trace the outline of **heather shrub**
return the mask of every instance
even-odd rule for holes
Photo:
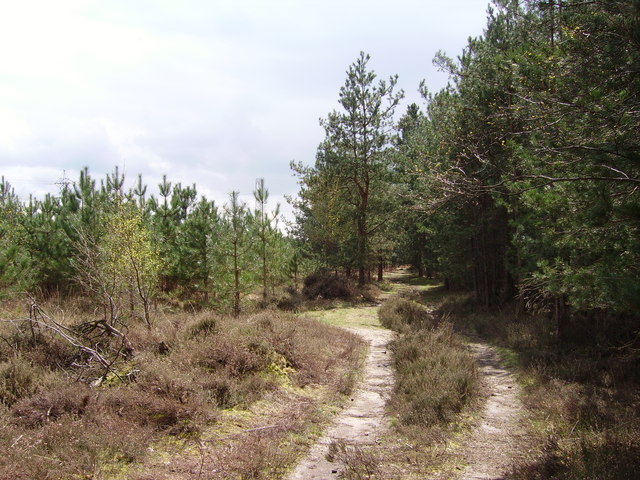
[[[326,272],[317,272],[311,274],[304,279],[302,292],[305,297],[311,300],[319,299],[335,299],[348,300],[354,298],[355,291],[346,279]]]
[[[101,406],[131,423],[144,427],[150,427],[154,430],[161,431],[171,434],[189,433],[196,430],[197,406],[189,402],[183,403],[174,399],[150,394],[135,388],[122,387],[111,389],[105,392],[101,401]]]
[[[238,403],[238,399],[237,382],[234,382],[229,376],[222,374],[210,374],[205,377],[201,384],[207,400],[211,402],[219,408],[228,408],[232,407]]]
[[[95,410],[89,419],[88,413],[82,420],[70,415],[63,415],[55,421],[45,423],[39,428],[22,430],[17,426],[8,425],[0,435],[0,441],[7,446],[0,458],[0,479],[23,480],[38,479],[65,480],[73,478],[113,478],[114,473],[122,472],[125,467],[140,459],[145,455],[150,437],[150,429],[134,425],[117,416],[110,415]]]
[[[0,421],[3,426],[0,433],[0,479],[67,478],[134,478],[148,466],[143,460],[149,456],[149,445],[183,448],[183,443],[198,442],[198,433],[213,422],[226,418],[218,409],[249,407],[268,393],[285,386],[319,383],[335,391],[359,354],[361,344],[355,336],[309,319],[300,319],[273,309],[255,315],[232,318],[205,311],[194,314],[159,314],[152,327],[134,323],[120,330],[127,335],[130,346],[129,354],[112,364],[110,373],[100,382],[94,382],[106,371],[101,364],[50,332],[36,332],[35,341],[24,331],[17,332],[15,341],[7,335],[0,356]],[[280,470],[290,460],[277,445],[287,436],[284,431],[267,429],[255,437],[274,436],[261,441],[254,452],[240,444],[237,458],[226,458],[227,450],[223,448],[211,462],[222,462],[227,471],[269,478],[264,471]],[[102,349],[121,348],[122,339],[99,334]],[[66,318],[66,327],[74,327],[76,318]],[[22,356],[15,357],[14,349],[22,350]]]
[[[33,394],[37,389],[38,380],[41,375],[41,371],[32,366],[30,362],[19,356],[16,356],[4,362],[0,363],[0,401],[7,406],[11,406],[18,401],[23,398]]]
[[[135,377],[135,382],[134,386],[139,390],[151,393],[158,396],[168,398],[181,403],[184,403],[196,397],[198,393],[197,375],[193,372],[175,364],[172,359],[153,357],[140,359],[136,364],[136,368],[138,372]]]
[[[451,325],[446,323],[432,329],[412,332],[402,336],[392,342],[391,347],[393,352],[397,376],[393,396],[389,404],[392,411],[397,414],[402,424],[425,427],[450,422],[475,396],[478,389],[478,374],[473,358],[463,345],[460,339],[453,331]]]
[[[86,385],[79,383],[57,385],[50,389],[44,389],[31,397],[22,399],[13,406],[12,413],[16,422],[29,428],[33,428],[58,419],[66,414],[76,417],[82,416],[94,401],[95,393]]]
[[[263,346],[258,343],[249,344],[245,342],[238,342],[225,333],[212,338],[207,342],[198,345],[198,351],[194,353],[194,360],[197,365],[211,371],[224,370],[232,377],[238,377],[259,371],[267,366],[268,361],[266,353]]]
[[[278,309],[289,312],[295,312],[299,311],[302,305],[304,300],[304,296],[296,291],[292,289],[280,296],[275,299],[275,304]]]
[[[193,338],[201,336],[204,337],[215,334],[217,330],[218,321],[216,317],[212,315],[208,315],[200,318],[190,326],[189,331],[191,337]]]
[[[43,335],[39,337],[38,342],[28,348],[22,350],[23,354],[35,365],[47,369],[57,369],[68,368],[81,357],[79,350],[68,342],[56,336],[50,335]]]
[[[436,318],[423,306],[411,300],[403,298],[394,298],[384,303],[378,311],[378,316],[382,325],[390,329],[401,333],[412,329],[416,330],[432,328],[437,324]]]

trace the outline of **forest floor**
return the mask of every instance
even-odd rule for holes
[[[340,326],[361,336],[370,346],[360,381],[350,398],[352,403],[334,418],[333,423],[286,479],[290,480],[343,478],[341,479],[416,478],[471,480],[499,479],[527,452],[526,415],[520,399],[520,388],[513,373],[503,365],[496,350],[478,339],[469,339],[468,346],[476,361],[481,380],[482,402],[478,410],[461,422],[465,425],[459,433],[452,434],[441,444],[433,446],[440,453],[426,455],[422,466],[419,457],[399,465],[397,444],[407,442],[390,428],[394,420],[385,412],[385,404],[392,393],[394,382],[393,364],[388,344],[395,334],[381,326],[377,319],[377,307],[335,309],[316,313],[318,318],[334,325]],[[404,284],[392,283],[390,292],[383,294],[383,300],[408,289],[417,289]]]

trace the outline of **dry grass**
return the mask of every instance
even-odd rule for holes
[[[376,455],[375,449],[363,447],[355,445],[348,445],[343,442],[332,442],[329,446],[329,450],[327,456],[327,460],[341,465],[342,469],[338,478],[345,480],[373,480],[379,478],[381,473],[380,464],[381,458]]]
[[[118,356],[110,374],[90,386],[104,374],[104,367],[89,362],[85,354],[48,330],[31,331],[28,322],[2,322],[0,330],[0,419],[0,479],[62,478],[164,478],[169,467],[156,459],[176,451],[176,469],[186,468],[184,478],[193,478],[194,465],[215,465],[219,474],[203,474],[200,478],[266,478],[285,470],[304,443],[301,438],[326,417],[318,412],[322,403],[336,400],[358,366],[362,344],[355,336],[318,322],[272,311],[235,319],[204,311],[195,315],[179,314],[160,315],[151,329],[135,322],[124,329],[128,340],[127,353]],[[110,353],[122,343],[120,339],[101,334],[94,347]],[[65,326],[71,329],[88,318],[80,309],[76,315],[65,315]],[[219,445],[214,440],[236,424],[245,429]],[[277,428],[267,428],[274,419],[272,414],[282,407]],[[252,410],[262,402],[268,403],[264,416]],[[225,412],[248,412],[237,419]],[[8,314],[18,318],[15,309],[0,316],[6,319]],[[281,448],[288,438],[291,444]]]

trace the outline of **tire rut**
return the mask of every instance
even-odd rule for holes
[[[519,456],[525,451],[526,431],[523,424],[524,408],[520,400],[520,388],[514,375],[503,366],[495,349],[485,343],[473,342],[470,347],[478,365],[487,399],[479,421],[462,445],[459,451],[454,454],[459,474],[452,477],[462,480],[499,480],[512,467]]]
[[[355,447],[376,444],[380,435],[387,426],[384,415],[386,402],[390,395],[394,382],[394,378],[391,354],[387,347],[394,334],[390,331],[385,329],[359,328],[348,328],[346,329],[358,335],[370,344],[363,370],[363,378],[351,395],[349,405],[339,413],[323,437],[312,447],[307,455],[288,476],[286,480],[328,480],[339,477],[344,467],[337,462],[331,462],[327,460],[330,444],[339,443]]]

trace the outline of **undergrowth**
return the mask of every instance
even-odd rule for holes
[[[379,316],[382,324],[403,334],[391,343],[396,373],[396,381],[393,394],[388,404],[389,411],[397,417],[402,428],[424,437],[427,443],[430,432],[436,437],[438,430],[447,428],[450,423],[455,422],[456,416],[478,396],[478,376],[473,358],[464,346],[461,339],[448,322],[440,322],[422,306],[410,300],[399,298],[387,302],[379,309]]]
[[[122,355],[105,377],[102,366],[87,362],[81,350],[46,329],[33,332],[23,321],[7,321],[0,324],[0,450],[0,478],[4,480],[40,478],[58,479],[79,478],[132,478],[125,472],[136,471],[136,478],[144,478],[144,465],[152,446],[166,439],[197,444],[204,433],[223,425],[225,410],[246,408],[269,395],[292,388],[322,385],[332,392],[348,393],[351,373],[360,359],[360,342],[355,336],[312,320],[272,311],[239,318],[232,318],[205,311],[195,315],[173,314],[161,316],[150,330],[141,324],[131,324],[127,330],[127,355]],[[239,447],[237,457],[224,467],[241,478],[269,478],[268,459],[259,460],[259,452]],[[263,444],[265,455],[288,434],[285,427],[255,436],[256,448]],[[85,315],[67,316],[64,320],[70,332],[83,321]],[[99,341],[105,343],[117,341],[105,335]],[[300,419],[295,428],[302,428]]]
[[[302,289],[299,291],[290,287],[285,289],[268,300],[264,306],[272,306],[283,311],[296,312],[320,311],[362,305],[373,305],[378,303],[377,298],[381,291],[380,287],[375,284],[369,284],[362,286],[358,286],[354,278],[349,278],[339,274],[326,271],[320,271],[309,274],[303,281]]]
[[[437,320],[432,314],[427,311],[425,307],[414,301],[406,298],[394,298],[387,301],[380,307],[378,316],[382,325],[385,327],[400,333],[405,333],[418,330],[426,330],[432,328],[437,324]]]

